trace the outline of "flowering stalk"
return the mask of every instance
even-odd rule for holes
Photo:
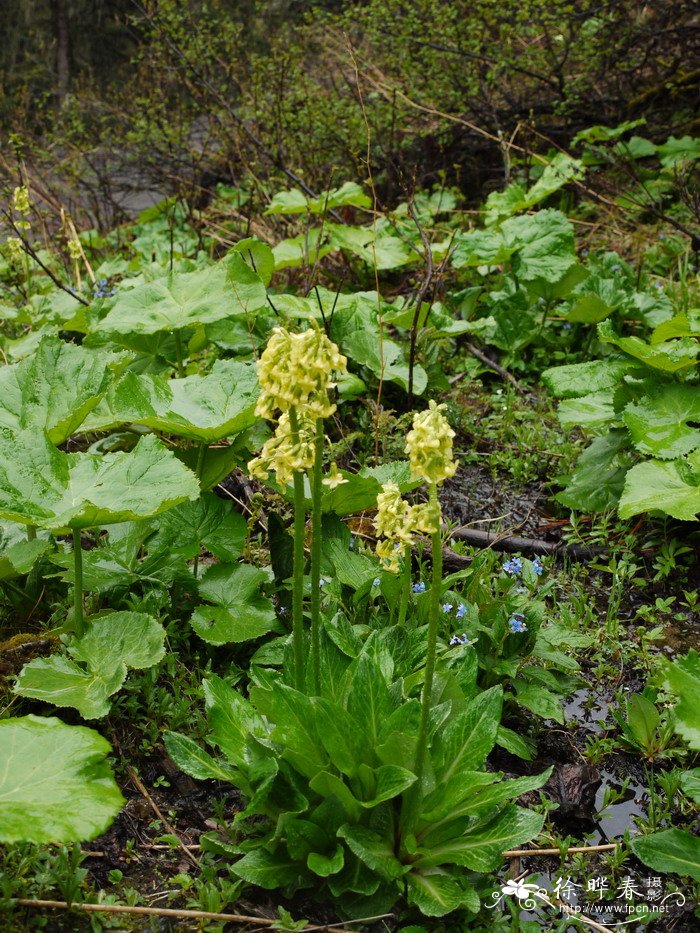
[[[311,597],[311,651],[314,687],[320,688],[320,634],[321,496],[324,482],[332,488],[346,481],[333,464],[328,477],[323,478],[324,419],[332,414],[337,406],[330,399],[333,371],[346,372],[346,359],[340,354],[336,345],[316,326],[296,335],[279,326],[274,330],[258,363],[258,374],[261,390],[255,413],[270,420],[277,418],[276,433],[265,443],[259,455],[248,463],[251,475],[266,480],[269,471],[274,471],[278,484],[285,486],[292,482],[294,489],[294,547],[292,633],[295,685],[300,691],[305,688],[303,623],[304,551],[306,521],[304,475],[310,473],[312,490]]]
[[[410,543],[404,546],[399,608],[398,625],[402,627],[405,623],[410,595],[411,585],[411,561],[412,549]]]
[[[432,580],[430,594],[426,663],[421,705],[421,715],[414,770],[417,777],[416,787],[419,794],[424,771],[427,747],[428,727],[436,658],[438,627],[440,616],[440,604],[442,577],[442,539],[440,527],[440,509],[436,482],[429,485],[429,502],[431,509],[438,519],[436,530],[432,534]]]
[[[457,465],[453,458],[452,449],[453,432],[441,412],[442,407],[431,401],[429,409],[415,416],[412,431],[408,433],[406,448],[409,455],[413,477],[427,482],[429,497],[427,505],[414,506],[412,511],[414,527],[432,535],[432,579],[429,607],[429,620],[426,649],[426,666],[421,701],[421,716],[413,770],[417,779],[406,796],[401,821],[404,832],[409,832],[417,817],[422,794],[422,788],[428,745],[429,720],[436,660],[442,578],[441,512],[438,495],[438,485],[455,473]]]
[[[320,616],[321,582],[320,571],[321,565],[322,519],[321,503],[323,488],[323,455],[325,435],[323,425],[323,418],[318,417],[316,421],[315,446],[312,485],[312,530],[310,579],[311,583],[311,655],[314,687],[317,694],[320,693],[321,684],[320,663]]]
[[[292,630],[295,687],[303,692],[305,679],[304,672],[303,613],[304,566],[305,562],[304,544],[306,519],[305,504],[304,473],[296,469],[293,474],[294,498],[294,528],[293,573]],[[289,421],[291,432],[291,441],[293,446],[298,446],[300,437],[299,424],[296,408],[292,406],[289,410]]]

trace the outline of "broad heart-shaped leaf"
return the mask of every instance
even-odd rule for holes
[[[232,509],[232,504],[211,493],[205,493],[197,500],[180,504],[162,515],[158,522],[158,533],[148,548],[153,551],[161,549],[180,554],[188,558],[196,557],[203,546],[221,561],[232,562],[241,555],[246,539],[247,525],[243,516]]]
[[[576,426],[593,431],[600,431],[616,421],[617,417],[615,411],[613,394],[608,390],[604,390],[573,398],[564,400],[560,403],[557,415],[559,421],[562,426]]]
[[[623,486],[629,463],[629,459],[625,450],[628,442],[624,431],[610,431],[607,435],[595,439],[582,454],[565,490],[556,495],[556,499],[569,509],[601,511],[617,505]]]
[[[674,873],[700,882],[700,838],[686,831],[675,828],[633,838],[630,843],[633,852],[643,863],[657,871]]]
[[[240,315],[252,314],[266,305],[266,292],[261,280],[239,253],[232,251],[217,263],[200,271],[173,274],[120,292],[111,310],[94,328],[94,333],[108,335],[114,339],[117,335],[136,333],[143,335],[186,329]]]
[[[0,721],[0,759],[3,765],[0,771],[0,841],[7,844],[25,841],[40,844],[91,840],[106,830],[125,802],[106,759],[111,750],[108,742],[93,730],[82,726],[68,726],[56,718],[45,718],[29,715]]]
[[[700,429],[689,426],[688,422],[700,423],[700,391],[697,386],[672,384],[662,388],[653,398],[644,398],[638,402],[629,404],[622,415],[637,450],[658,459],[673,459],[684,456],[700,446]]]
[[[515,250],[515,246],[506,244],[500,232],[493,230],[475,230],[462,233],[458,232],[455,236],[455,244],[452,255],[452,264],[458,269],[467,266],[498,265],[508,260]]]
[[[140,374],[130,371],[115,384],[83,425],[82,431],[104,430],[124,423],[139,424],[159,431],[177,435],[202,443],[210,443],[238,433],[252,426],[257,420],[254,411],[259,389],[254,364],[231,360],[219,360],[214,364],[210,373],[169,380],[161,376]]]
[[[98,403],[112,382],[119,367],[126,365],[127,359],[110,353],[88,350],[51,336],[41,339],[34,355],[18,363],[0,368],[0,427],[7,428],[14,432],[25,430],[40,431],[45,430],[53,443],[60,444],[73,434],[88,414]]]
[[[50,540],[37,538],[32,540],[19,541],[0,551],[0,581],[11,579],[27,574],[35,564],[39,557],[46,553],[52,546]]]
[[[195,476],[153,435],[142,438],[131,453],[120,452],[103,456],[83,453],[67,454],[55,448],[43,434],[24,432],[16,434],[0,429],[0,517],[56,531],[69,527],[82,528],[151,517],[183,501],[198,497],[199,486]]]
[[[199,585],[200,596],[212,605],[201,605],[195,609],[190,621],[195,631],[203,640],[215,645],[252,640],[269,632],[275,623],[276,615],[271,601],[260,593],[261,585],[269,579],[266,571],[244,564],[231,565],[215,565],[210,567],[203,576]]]
[[[428,846],[429,834],[426,838],[425,854],[416,864],[421,869],[440,865],[453,864],[460,865],[476,871],[487,872],[495,870],[503,861],[502,852],[513,846],[520,845],[533,839],[541,830],[544,823],[544,816],[509,803],[487,822],[465,832],[457,837],[438,842],[435,846]]]
[[[308,196],[299,189],[292,189],[276,193],[267,208],[264,214],[299,214],[303,213],[318,214],[342,206],[354,206],[366,208],[370,208],[372,202],[357,183],[351,182],[345,182],[341,187],[323,192],[317,197]]]
[[[652,460],[634,465],[627,473],[624,487],[619,504],[619,513],[622,518],[628,518],[634,515],[653,510],[658,510],[682,521],[695,521],[700,510],[700,456],[697,450],[686,460],[663,461]]]
[[[678,697],[673,709],[675,718],[675,729],[688,743],[693,750],[700,751],[700,710],[697,705],[700,694],[700,656],[693,648],[686,656],[665,662],[664,669],[666,687]]]
[[[700,341],[693,338],[681,338],[653,344],[648,344],[637,337],[620,337],[615,333],[612,322],[608,320],[598,325],[598,335],[600,340],[605,343],[613,344],[630,356],[640,361],[651,368],[671,373],[697,365],[697,358],[700,351]]]
[[[589,362],[559,366],[546,369],[542,374],[542,380],[551,392],[558,398],[568,398],[585,396],[591,393],[614,389],[619,385],[626,373],[630,371],[633,364],[627,361],[603,360],[594,360]]]
[[[512,218],[502,223],[501,230],[506,246],[515,252],[512,260],[513,269],[521,280],[528,281],[539,278],[553,283],[558,281],[576,261],[573,227],[564,214],[556,210],[546,209],[531,215]]]
[[[354,363],[368,367],[373,374],[385,381],[394,382],[407,391],[409,376],[409,366],[401,360],[401,347],[396,342],[385,336],[381,343],[378,334],[361,331],[353,331],[342,341],[341,348]],[[421,365],[415,363],[413,389],[415,394],[421,394],[427,386],[427,373]]]
[[[165,631],[157,620],[145,614],[125,611],[110,613],[94,620],[85,636],[74,641],[68,651],[74,660],[61,655],[37,659],[24,666],[17,680],[14,693],[54,704],[60,707],[74,707],[87,719],[100,718],[109,712],[109,697],[118,691],[123,684],[129,669],[143,669],[154,666],[164,655]]]

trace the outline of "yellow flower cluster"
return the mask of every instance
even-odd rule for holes
[[[22,242],[18,237],[8,237],[6,241],[7,250],[11,261],[16,262],[22,258],[24,252]]]
[[[439,517],[429,503],[423,503],[412,506],[402,498],[398,485],[391,483],[382,485],[382,490],[377,497],[377,513],[374,523],[376,531],[383,538],[377,543],[376,552],[389,572],[397,572],[399,568],[399,558],[404,547],[412,544],[415,535],[420,533],[431,534],[439,528]]]
[[[413,421],[413,428],[407,435],[406,451],[409,456],[413,477],[431,483],[440,483],[454,475],[458,464],[453,458],[453,445],[452,440],[455,435],[441,411],[446,405],[439,405],[432,400],[428,409],[416,415]]]
[[[340,354],[337,346],[316,326],[298,334],[291,333],[284,328],[279,327],[274,330],[258,363],[258,374],[261,391],[256,410],[257,415],[272,420],[276,411],[287,412],[292,406],[309,417],[326,418],[332,414],[336,407],[329,399],[329,390],[334,386],[332,375],[334,371],[346,372],[346,358]]]
[[[31,211],[29,195],[29,189],[25,186],[19,186],[14,189],[13,196],[13,209],[24,219],[19,219],[15,220],[15,225],[18,230],[27,230],[31,227],[27,218]]]
[[[281,412],[275,433],[264,445],[259,456],[250,461],[249,470],[253,476],[265,480],[269,471],[274,471],[279,484],[286,485],[292,480],[294,472],[305,472],[311,469],[314,463],[316,419],[330,416],[337,408],[328,395],[335,384],[332,380],[333,372],[346,372],[346,358],[340,354],[337,346],[318,327],[314,326],[299,334],[294,334],[281,327],[275,328],[257,365],[261,391],[256,407],[256,414],[272,421]],[[329,476],[323,482],[332,488],[347,482],[333,463]],[[298,424],[298,437],[292,429],[291,409]]]
[[[28,188],[23,185],[14,189],[13,196],[13,206],[14,210],[23,215],[28,215],[31,209],[30,205],[29,192]]]
[[[290,423],[289,412],[281,415],[274,435],[266,441],[259,456],[249,461],[248,468],[251,475],[265,482],[269,472],[274,470],[278,484],[285,486],[293,480],[293,473],[307,471],[313,466],[314,456],[315,420],[304,415],[298,416],[299,430],[296,439]]]
[[[82,253],[81,245],[78,239],[74,237],[70,237],[67,241],[67,250],[70,258],[76,262],[81,259]]]

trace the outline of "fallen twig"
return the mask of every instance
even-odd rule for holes
[[[496,372],[505,380],[511,384],[519,394],[524,395],[527,391],[517,380],[513,375],[485,354],[469,341],[465,341],[465,347],[470,353],[484,365]],[[462,378],[464,374],[459,374],[450,380],[452,385]]]
[[[591,846],[585,846],[571,847],[564,849],[556,848],[526,849],[510,850],[502,853],[504,858],[527,856],[554,855],[565,855],[573,853],[582,853],[604,851],[608,851],[617,849],[619,844],[614,843]]]
[[[173,826],[170,822],[164,815],[147,790],[135,772],[129,765],[125,765],[125,769],[132,782],[144,797],[152,809],[167,831],[178,840],[178,845],[193,866],[198,869],[200,868],[199,862],[192,853],[189,847],[184,844]]]
[[[587,560],[593,557],[604,555],[609,551],[606,547],[595,545],[579,545],[562,542],[551,542],[505,534],[505,535],[476,529],[463,527],[450,531],[450,538],[458,540],[463,540],[472,545],[510,552],[522,552],[536,554],[558,556],[564,556],[577,560]]]
[[[13,903],[26,907],[59,909],[103,913],[119,913],[167,917],[174,917],[182,919],[206,919],[270,927],[278,923],[277,919],[238,914],[220,913],[206,911],[90,903],[70,903],[63,901],[32,899],[15,899]],[[348,933],[346,924],[366,923],[388,918],[392,914],[383,914],[375,916],[345,921],[345,925],[341,924],[308,925],[302,928],[304,932],[333,930],[337,933]]]

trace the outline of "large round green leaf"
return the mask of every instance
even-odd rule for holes
[[[240,254],[232,252],[219,262],[203,270],[187,273],[178,273],[122,291],[108,314],[95,328],[95,333],[113,335],[136,333],[140,335],[179,330],[217,321],[236,315],[251,313],[266,305],[266,291],[259,277],[247,264]]]
[[[0,425],[13,431],[30,430],[45,430],[51,441],[58,444],[67,439],[82,422],[90,410],[95,407],[114,379],[115,371],[127,362],[123,355],[87,350],[54,337],[47,336],[43,338],[32,356],[18,363],[0,368]]]
[[[0,721],[0,760],[3,766],[0,770],[0,841],[7,843],[25,841],[41,843],[89,840],[105,831],[122,807],[124,800],[105,759],[111,750],[108,742],[92,729],[79,726],[68,726],[56,718],[29,716]]]
[[[275,612],[271,601],[260,592],[261,586],[268,578],[266,571],[244,564],[232,565],[214,565],[207,570],[199,585],[200,596],[212,605],[201,605],[196,608],[191,618],[192,627],[201,638],[211,644],[219,645],[231,642],[241,642],[258,638],[271,630],[276,620]]]
[[[658,510],[682,521],[695,521],[700,510],[700,452],[696,451],[685,460],[664,461],[652,460],[635,465],[626,475],[624,488],[619,504],[619,514],[624,519],[643,512]]]
[[[74,641],[67,652],[75,660],[59,654],[33,660],[23,667],[14,690],[17,694],[45,701],[60,707],[76,708],[85,719],[94,719],[106,715],[110,707],[109,698],[122,687],[129,669],[145,669],[153,666],[164,657],[165,630],[156,619],[144,613],[121,611],[100,616],[91,623],[86,635]]]
[[[82,426],[83,431],[102,430],[126,423],[138,424],[160,431],[178,435],[195,441],[210,443],[243,431],[255,423],[256,417],[254,411],[258,393],[257,375],[253,364],[232,360],[223,360],[215,363],[210,373],[169,380],[159,375],[141,375],[130,371],[114,386]]]
[[[154,436],[143,437],[131,453],[120,452],[103,456],[82,453],[68,454],[55,448],[44,435],[27,432],[19,434],[0,429],[0,517],[56,531],[69,527],[83,528],[151,517],[187,499],[195,499],[199,493],[199,485],[195,476]]]
[[[700,422],[700,392],[697,386],[670,384],[652,398],[645,398],[626,407],[623,417],[635,445],[640,452],[659,459],[673,459],[684,456],[700,446],[700,429],[689,424]]]

